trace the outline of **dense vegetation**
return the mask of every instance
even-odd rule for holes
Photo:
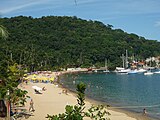
[[[88,20],[83,20],[74,16],[75,17],[69,17],[49,16],[40,18],[36,18],[21,16],[16,17],[8,18],[0,18],[0,24],[6,27],[9,34],[9,39],[0,39],[0,59],[1,63],[5,59],[10,60],[29,68],[32,70],[51,69],[60,67],[64,67],[63,68],[76,66],[77,67],[88,67],[93,65],[100,66],[104,66],[105,59],[108,59],[109,63],[109,68],[113,68],[122,64],[120,56],[124,53],[127,48],[129,55],[135,54],[137,59],[144,59],[151,56],[160,56],[160,43],[155,40],[148,40],[135,34],[129,34],[120,29],[113,29],[113,25],[106,25],[101,22],[97,21]]]
[[[23,76],[24,73],[22,67],[20,70],[20,66],[18,64],[14,64],[13,62],[8,60],[5,58],[4,57],[2,61],[0,61],[0,117],[3,117],[10,116],[9,113],[11,112],[6,112],[10,110],[9,109],[10,104],[14,105],[12,107],[16,105],[24,105],[24,103],[26,102],[26,98],[29,96],[26,96],[27,92],[27,91],[17,88],[18,84],[18,80],[19,82]],[[8,34],[8,33],[4,27],[0,25],[0,37],[5,40],[7,38]],[[6,106],[5,104],[4,100],[5,102],[6,100]]]

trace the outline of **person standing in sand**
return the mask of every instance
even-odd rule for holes
[[[31,111],[35,111],[33,105],[34,104],[33,99],[31,99],[29,109],[29,113],[31,109]]]
[[[145,107],[143,110],[143,115],[147,115],[145,114],[147,113]]]

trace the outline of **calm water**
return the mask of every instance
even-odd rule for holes
[[[113,73],[107,74],[99,73],[101,74],[95,73],[97,74],[88,74],[83,73],[79,74],[68,74],[61,78],[61,81],[64,86],[72,90],[75,90],[75,84],[77,84],[82,81],[83,82],[87,85],[86,94],[87,96],[100,101],[108,103],[112,106],[118,106],[125,107],[122,109],[132,110],[130,111],[139,112],[137,113],[142,112],[143,109],[145,105],[145,107],[150,116],[157,117],[155,118],[160,118],[160,74],[155,74],[148,76],[143,75],[145,74],[134,74],[130,75],[122,74],[117,74]]]

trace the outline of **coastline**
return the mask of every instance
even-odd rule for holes
[[[65,107],[67,104],[72,105],[73,105],[77,104],[76,95],[76,93],[72,91],[60,84],[57,85],[48,83],[33,83],[29,82],[28,85],[24,85],[23,83],[23,87],[19,87],[21,88],[28,91],[28,95],[34,100],[35,104],[35,112],[31,113],[34,116],[30,116],[28,119],[30,120],[41,119],[46,117],[48,115],[46,114],[54,115],[59,113],[63,113],[65,111]],[[151,120],[151,118],[138,115],[138,114],[129,111],[118,109],[108,108],[107,111],[108,111],[112,114],[108,117],[112,120]],[[91,106],[93,103],[94,105],[101,104],[105,104],[107,103],[100,102],[93,99],[89,98],[86,97],[85,103],[86,101],[86,106]],[[42,92],[42,94],[40,95],[35,93],[32,87],[34,84],[34,86],[36,85],[42,88],[44,86],[45,86],[47,90]],[[68,95],[62,93],[63,88],[64,89],[67,89],[68,93]],[[29,98],[27,101],[26,107],[25,105],[26,110],[28,110],[29,104]],[[61,72],[60,76],[61,75],[68,73],[71,73],[69,72]]]
[[[141,113],[138,113],[134,111],[132,111],[128,109],[116,108],[116,106],[114,106],[114,103],[112,107],[108,107],[108,110],[112,110],[111,111],[123,113],[130,117],[135,118],[137,120],[159,120],[156,118],[154,118],[147,115],[148,116],[144,116],[143,113],[143,108]],[[86,101],[92,104],[96,105],[100,104],[98,105],[104,105],[106,106],[111,104],[106,104],[108,103],[104,102],[97,100],[93,99],[95,98],[87,97],[86,95],[85,99]],[[68,91],[72,92],[70,93],[76,95],[75,91],[73,91],[66,87],[61,84],[60,84],[62,88],[68,89]],[[75,74],[76,72],[76,74],[79,72],[75,71],[71,71],[67,72],[62,73],[62,75],[65,74]],[[78,71],[82,73],[85,72],[87,71],[85,71]]]
[[[124,114],[130,117],[135,119],[136,120],[156,120],[158,119],[150,118],[152,117],[142,115],[142,113],[136,113],[132,111],[122,109],[118,108],[116,108],[108,107],[107,110],[108,110],[112,113],[113,111],[113,114],[110,115],[118,116],[119,113]],[[89,104],[98,105],[102,105],[107,106],[108,104],[107,103],[96,100],[95,100],[92,98],[90,98],[86,96],[85,99],[85,101],[91,103]],[[62,85],[60,85],[61,87],[66,89],[70,92],[68,93],[74,94],[72,95],[76,97],[76,92],[73,91],[67,88]],[[119,117],[119,119],[113,118],[110,120],[114,119],[112,120],[121,120]],[[128,117],[126,120],[129,120]],[[118,113],[115,114],[116,111]],[[122,119],[123,120],[125,120],[125,119],[126,118]]]

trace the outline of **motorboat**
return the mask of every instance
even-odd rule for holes
[[[106,73],[109,73],[110,71],[107,69],[102,72]]]
[[[119,69],[116,68],[115,72],[118,73],[127,73],[131,71],[131,69],[127,69],[123,68],[124,69],[120,68],[121,69],[117,68]]]
[[[155,71],[157,72],[153,72],[156,74],[160,74],[160,71]]]
[[[138,72],[138,70],[136,69],[134,70],[132,70],[127,73],[129,74],[137,74]]]
[[[147,71],[147,72],[143,74],[145,75],[153,75],[153,72]]]
[[[137,70],[138,73],[143,73],[148,71],[142,68]]]

